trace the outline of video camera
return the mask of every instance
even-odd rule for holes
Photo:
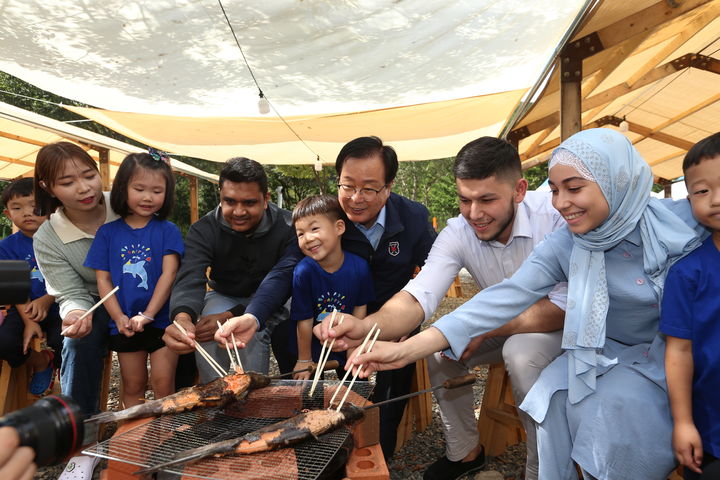
[[[12,304],[25,303],[28,299],[30,288],[30,270],[27,262],[23,260],[2,260],[0,263],[0,305],[5,304]]]
[[[0,427],[6,426],[15,428],[19,436],[21,445],[30,447],[36,452],[35,463],[40,466],[52,465],[60,462],[82,447],[84,439],[84,430],[83,415],[79,406],[68,397],[60,396],[49,396],[40,399],[30,406],[16,411],[0,418]],[[27,302],[30,289],[30,270],[26,261],[2,260],[0,264],[0,304],[18,304]]]

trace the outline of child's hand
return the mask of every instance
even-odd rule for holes
[[[23,336],[23,353],[27,355],[29,347],[31,340],[36,336],[42,339],[44,335],[39,325],[33,322],[30,322],[25,325]]]
[[[701,465],[703,456],[702,441],[696,426],[691,422],[685,423],[676,423],[673,430],[673,445],[676,457],[682,465],[699,474],[701,473],[700,465]]]
[[[300,372],[293,375],[293,380],[309,380],[311,376],[309,370],[304,372]],[[310,362],[297,362],[293,370],[299,370],[308,368],[315,365],[314,363]]]
[[[115,321],[116,325],[118,329],[119,333],[127,337],[132,337],[135,333],[132,328],[132,325],[130,320],[126,315],[122,315],[119,319]]]
[[[47,314],[51,306],[54,302],[54,297],[49,295],[45,295],[27,303],[24,308],[24,312],[32,322],[42,322],[47,316]]]
[[[152,322],[152,320],[146,318],[140,315],[135,315],[130,319],[131,327],[134,332],[140,332],[144,331],[144,326]]]

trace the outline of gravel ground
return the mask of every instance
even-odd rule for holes
[[[444,454],[444,441],[437,404],[433,400],[433,412],[432,421],[423,433],[415,433],[395,455],[388,465],[391,480],[422,479],[423,472],[431,463]],[[485,469],[481,472],[466,476],[464,480],[521,480],[525,457],[524,444],[518,444],[507,449],[501,456],[489,458]],[[426,323],[425,327],[431,324],[437,318],[453,310],[477,292],[477,288],[468,274],[461,275],[463,298],[444,298],[435,316]],[[113,364],[113,368],[109,398],[109,408],[113,410],[118,409],[119,368],[115,357]],[[482,367],[475,370],[478,380],[474,386],[476,414],[478,414],[486,377],[486,369]],[[64,465],[40,469],[34,479],[47,480],[54,480],[63,472]],[[110,426],[105,433],[105,439],[112,435],[114,428]],[[98,479],[101,468],[95,470],[94,479]]]
[[[415,433],[411,438],[393,457],[389,463],[390,476],[391,480],[421,479],[426,468],[444,453],[445,444],[438,407],[433,396],[433,411],[432,420],[426,430],[421,433]],[[520,480],[524,471],[525,455],[525,447],[522,443],[510,447],[501,455],[497,457],[489,457],[485,469],[478,473],[467,475],[463,478],[467,480]],[[457,308],[479,291],[476,285],[468,273],[460,273],[463,298],[453,298],[447,297],[443,300],[434,316],[423,325],[423,329],[432,324],[435,320]],[[480,367],[475,370],[478,380],[475,384],[474,390],[476,417],[479,413],[487,372],[486,367]]]

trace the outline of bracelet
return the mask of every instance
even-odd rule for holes
[[[297,362],[298,363],[312,363],[312,360],[311,359],[307,360],[302,360],[298,359]]]
[[[137,316],[138,315],[149,321],[154,322],[155,320],[155,319],[149,316],[148,316],[141,312],[138,312]]]

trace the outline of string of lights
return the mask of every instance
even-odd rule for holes
[[[316,158],[315,167],[318,171],[322,169],[322,164],[319,156],[300,136],[277,110],[273,104],[269,102],[260,85],[246,57],[232,24],[222,3],[222,0],[218,0],[218,3],[229,28],[232,34],[236,44],[241,54],[243,60],[259,92],[259,96],[258,107],[261,114],[266,114],[272,109],[275,114],[293,134]]]

